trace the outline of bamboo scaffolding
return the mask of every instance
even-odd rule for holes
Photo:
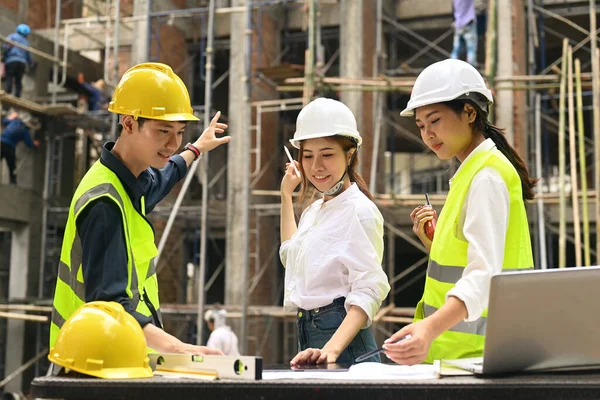
[[[546,236],[544,212],[544,202],[541,196],[543,193],[543,189],[541,184],[536,185],[537,195],[536,195],[538,219],[539,245],[539,259],[541,269],[547,269],[546,244]],[[542,162],[542,149],[541,108],[541,96],[538,92],[535,97],[535,149],[536,173],[538,177],[543,177]]]
[[[573,50],[571,46],[568,47],[567,61],[568,63],[567,69],[568,81],[568,112],[569,134],[569,149],[570,159],[571,189],[572,201],[573,223],[575,243],[575,260],[576,266],[582,266],[581,232],[579,208],[579,202],[577,196],[578,191],[577,168],[576,138],[575,125],[574,94],[573,79],[574,81],[573,70]]]
[[[15,319],[36,322],[48,322],[48,317],[46,316],[30,315],[17,313],[13,313],[0,311],[0,318]]]
[[[11,310],[22,311],[45,312],[50,312],[52,311],[52,307],[46,306],[41,306],[22,304],[0,304],[0,310],[6,310],[10,311]]]
[[[568,45],[568,39],[563,39],[562,65],[562,69],[560,89],[559,110],[558,146],[559,158],[559,208],[560,212],[559,227],[559,258],[558,263],[560,268],[566,267],[566,205],[564,181],[565,173],[565,117],[564,113],[567,71]]]
[[[596,35],[597,24],[596,17],[596,0],[590,0],[589,3],[590,10],[589,14],[590,18],[590,32],[589,37],[591,44],[591,49],[593,84],[593,113],[594,145],[595,153],[594,157],[595,175],[595,188],[596,196],[600,199],[600,59],[597,46]],[[596,226],[596,231],[598,231],[598,221],[600,221],[600,202],[596,202],[595,206]],[[599,256],[596,259],[596,263],[600,263],[599,259],[600,255],[600,234],[596,234],[596,252]]]
[[[554,74],[550,75],[527,75],[505,76],[499,76],[495,78],[495,82],[519,82],[523,81],[528,82],[560,82],[561,76],[560,74]],[[592,73],[582,73],[581,76],[582,81],[592,81]]]
[[[577,122],[578,128],[579,160],[579,166],[581,177],[582,211],[584,254],[584,266],[591,266],[590,243],[589,218],[587,190],[588,192],[587,181],[585,147],[585,138],[583,112],[582,87],[581,84],[581,66],[580,61],[577,57],[575,60],[576,97],[577,103]]]

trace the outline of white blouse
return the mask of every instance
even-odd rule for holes
[[[510,198],[508,190],[499,172],[494,167],[484,167],[473,178],[462,207],[459,225],[463,235],[461,239],[468,242],[468,263],[455,287],[448,292],[447,296],[454,296],[463,301],[467,309],[468,315],[465,321],[472,321],[477,320],[488,306],[491,277],[495,274],[501,273],[504,260],[504,253],[510,208]],[[470,153],[461,166],[474,155],[481,152],[493,150],[496,146],[492,139],[486,139]],[[454,176],[460,171],[459,167]]]
[[[383,245],[383,218],[376,205],[363,194],[354,182],[349,188],[334,198],[326,202],[321,199],[314,202],[302,214],[297,231],[290,239],[282,243],[279,251],[281,261],[286,269],[284,305],[287,310],[320,308],[329,304],[339,297],[346,297],[345,305],[346,311],[355,304],[367,313],[368,319],[363,328],[370,326],[373,318],[390,289],[388,278],[382,269]]]

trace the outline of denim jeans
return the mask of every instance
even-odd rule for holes
[[[341,324],[346,315],[346,311],[344,306],[345,298],[338,298],[332,303],[326,306],[312,310],[308,310],[298,309],[297,318],[299,349],[300,351],[310,348],[323,348],[333,335]],[[349,345],[339,356],[336,362],[342,364],[352,364],[356,358],[368,352],[377,348],[371,328],[360,330]],[[365,362],[381,362],[379,354],[366,359]]]
[[[476,20],[474,20],[462,28],[458,29],[455,28],[453,43],[453,49],[450,57],[454,59],[458,59],[466,46],[467,62],[477,68],[477,54],[478,46],[477,25]]]

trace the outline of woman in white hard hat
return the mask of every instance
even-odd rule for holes
[[[281,239],[280,258],[286,270],[284,307],[297,310],[299,352],[291,361],[292,365],[312,363],[352,363],[358,357],[377,347],[370,327],[373,318],[390,289],[387,277],[381,266],[383,251],[383,218],[374,203],[364,181],[355,170],[358,163],[358,153],[362,140],[358,131],[355,118],[350,109],[340,102],[332,99],[318,98],[304,107],[298,117],[292,145],[299,149],[299,162],[288,164],[281,186]],[[301,182],[300,201],[314,188],[323,196],[305,209],[297,226],[294,215],[292,193]],[[378,354],[365,361],[381,361]]]
[[[506,140],[503,131],[488,122],[488,108],[494,101],[479,72],[469,64],[459,60],[445,60],[428,66],[417,78],[407,107],[401,116],[414,116],[423,141],[442,160],[457,159],[462,163],[450,182],[450,190],[436,226],[433,242],[425,234],[425,224],[435,218],[432,207],[418,207],[412,211],[413,230],[428,250],[430,255],[423,298],[416,307],[414,322],[394,334],[384,345],[388,357],[398,363],[411,365],[436,360],[482,356],[491,276],[502,271],[534,268],[525,202],[535,197],[532,190],[538,180],[530,178],[524,162]],[[408,335],[407,340],[398,341]]]
[[[204,318],[211,333],[207,342],[207,347],[221,350],[224,355],[239,356],[238,339],[236,335],[226,323],[226,318],[227,314],[226,310],[207,310],[205,313]]]

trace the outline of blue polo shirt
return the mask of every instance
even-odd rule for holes
[[[125,231],[120,210],[114,202],[107,199],[101,198],[92,202],[81,212],[76,221],[77,231],[81,241],[83,253],[82,262],[86,298],[86,302],[101,300],[119,302],[143,327],[150,322],[160,327],[160,323],[133,310],[131,301],[126,292],[128,283],[127,262],[128,258],[125,237]],[[116,174],[123,185],[137,211],[141,213],[141,197],[145,195],[145,214],[150,213],[155,207],[187,173],[186,161],[179,155],[174,155],[163,169],[148,168],[137,177],[111,152],[115,142],[108,142],[103,146],[100,162]]]
[[[1,136],[0,141],[16,149],[17,144],[22,140],[29,148],[33,149],[34,145],[33,141],[31,137],[30,130],[20,118],[15,118],[11,120],[7,119],[2,119],[2,124],[3,128]]]

